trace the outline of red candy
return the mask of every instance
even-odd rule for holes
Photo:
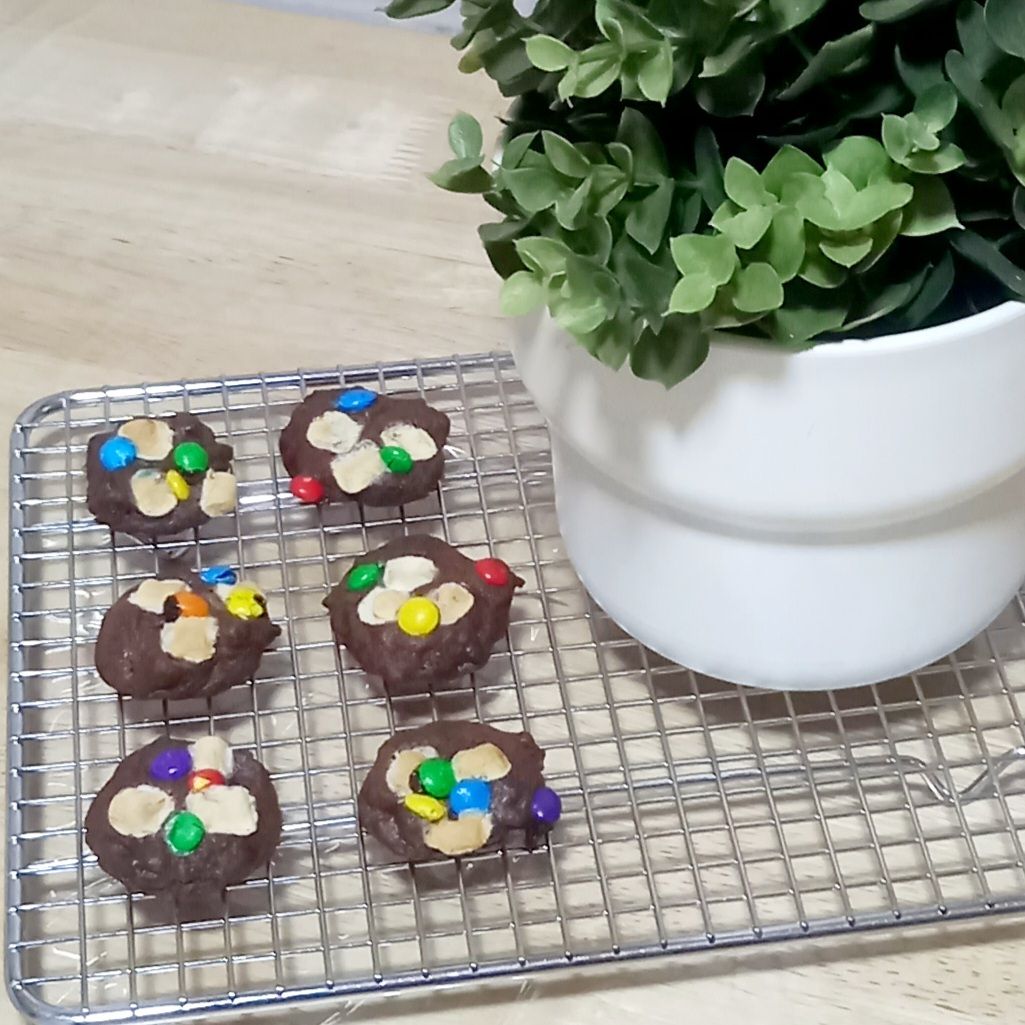
[[[315,478],[307,476],[297,476],[292,478],[290,485],[290,490],[293,496],[300,501],[307,504],[316,504],[322,501],[325,495],[325,489],[321,482]]]
[[[187,783],[190,791],[198,791],[203,790],[210,786],[221,785],[225,785],[225,778],[220,771],[213,769],[199,769],[189,774],[187,778]]]
[[[494,558],[487,558],[476,561],[475,567],[478,574],[483,581],[491,586],[500,587],[507,585],[510,579],[510,575],[508,567],[502,560]]]

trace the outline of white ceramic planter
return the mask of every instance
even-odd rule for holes
[[[522,322],[513,348],[519,372],[551,426],[558,516],[568,553],[593,598],[629,633],[672,660],[729,681],[778,689],[809,690],[867,684],[915,670],[961,646],[992,621],[1025,580],[1025,304],[1010,303],[957,323],[894,337],[823,345],[795,355],[725,337],[716,343],[703,369],[672,390],[601,366],[546,317]]]

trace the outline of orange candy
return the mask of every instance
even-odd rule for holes
[[[189,591],[183,591],[175,593],[174,598],[183,617],[203,617],[208,616],[210,611],[209,606],[205,599],[199,595]]]

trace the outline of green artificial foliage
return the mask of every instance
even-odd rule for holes
[[[679,0],[539,0],[527,16],[509,0],[461,0],[463,30],[453,42],[466,72],[483,70],[512,101],[498,158],[485,158],[480,124],[459,113],[449,129],[453,157],[432,178],[446,190],[480,194],[499,217],[479,230],[493,265],[505,280],[500,299],[504,312],[520,315],[543,307],[601,362],[671,386],[701,367],[713,332],[726,329],[784,348],[906,331],[967,316],[1009,299],[1025,300],[1025,0]],[[389,14],[409,18],[450,7],[455,0],[391,0]]]

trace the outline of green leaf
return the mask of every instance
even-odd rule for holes
[[[809,20],[825,6],[826,0],[769,0],[769,6],[780,20],[781,27],[784,32],[788,32]]]
[[[785,145],[774,154],[761,175],[761,181],[766,190],[777,198],[782,199],[785,185],[788,179],[797,174],[821,176],[823,169],[813,158],[793,146]]]
[[[848,280],[849,275],[847,270],[827,257],[817,247],[806,253],[799,275],[802,280],[819,288],[830,290],[838,288]]]
[[[824,238],[820,243],[819,249],[828,259],[844,268],[852,268],[868,255],[872,248],[873,242],[871,237],[854,237],[843,239],[830,239]]]
[[[906,59],[902,50],[898,47],[895,53],[896,66],[901,79],[910,91],[918,98],[934,86],[946,82],[941,61],[925,61],[921,63],[914,63]]]
[[[582,179],[588,176],[591,165],[579,150],[571,143],[555,133],[548,131],[542,131],[542,137],[545,154],[556,171],[571,178]]]
[[[734,157],[726,164],[723,181],[726,194],[739,206],[745,209],[764,205],[772,202],[773,198],[766,189],[757,170],[741,159]]]
[[[734,280],[733,304],[742,312],[753,313],[764,313],[779,309],[785,300],[783,286],[775,270],[768,263],[754,263],[741,269]]]
[[[944,302],[954,285],[955,279],[954,260],[948,251],[936,266],[930,270],[918,294],[902,314],[902,319],[909,329],[919,328]]]
[[[699,80],[694,91],[695,98],[702,109],[715,117],[730,118],[752,114],[760,101],[765,90],[766,81],[765,74],[755,61],[749,59],[738,64],[729,74],[716,78]]]
[[[567,229],[572,230],[580,226],[580,220],[592,193],[592,183],[589,179],[583,181],[573,192],[567,195],[562,195],[555,205],[556,218],[561,226]]]
[[[845,332],[850,332],[891,314],[911,301],[921,288],[927,273],[927,267],[908,280],[889,283],[885,282],[880,287],[870,289],[868,302],[850,319],[845,322],[844,328]]]
[[[892,22],[904,19],[934,7],[949,3],[949,0],[866,0],[859,8],[859,12],[867,21]]]
[[[627,302],[646,317],[653,319],[663,316],[668,308],[670,294],[679,278],[667,250],[663,250],[653,259],[648,259],[630,239],[623,237],[616,243],[611,257],[610,266]]]
[[[971,0],[965,0],[958,8],[956,19],[957,34],[968,63],[980,80],[986,79],[1005,56],[995,43],[987,27],[983,6]]]
[[[886,150],[878,140],[864,136],[851,136],[845,138],[825,154],[825,163],[828,168],[837,170],[858,189],[864,189],[875,179],[887,175],[892,166]]]
[[[684,235],[672,239],[670,245],[674,262],[682,274],[707,274],[717,286],[725,284],[731,279],[738,264],[736,249],[730,240],[723,236],[693,235]]]
[[[885,150],[891,159],[898,163],[902,163],[912,151],[912,144],[908,124],[906,118],[895,115],[884,115],[881,136]]]
[[[805,259],[805,237],[803,217],[791,207],[779,207],[773,215],[772,222],[766,235],[750,254],[754,259],[770,264],[783,282],[788,282],[797,276]]]
[[[551,36],[543,35],[538,35],[527,39],[525,43],[527,56],[535,67],[547,72],[555,72],[564,70],[569,67],[575,55],[573,50],[562,41]]]
[[[482,161],[483,139],[483,133],[479,123],[475,118],[468,114],[460,112],[456,114],[449,126],[448,133],[450,148],[458,159],[468,159],[475,158],[478,165]]]
[[[659,249],[663,241],[674,197],[674,182],[670,179],[663,179],[653,192],[634,205],[627,217],[626,232],[649,252],[653,254]]]
[[[623,110],[616,135],[617,140],[629,147],[633,155],[633,166],[635,179],[642,184],[654,184],[666,175],[668,169],[663,145],[661,139],[649,120],[633,107],[628,107]]]
[[[905,236],[922,237],[937,234],[947,230],[961,227],[952,197],[945,183],[939,177],[920,177],[914,181],[914,198],[904,209],[904,218],[900,233]]]
[[[452,159],[441,166],[438,170],[429,175],[429,179],[436,185],[450,192],[475,194],[487,192],[492,187],[492,178],[480,165],[480,158]]]
[[[506,140],[502,149],[501,164],[503,169],[512,169],[518,167],[529,150],[537,136],[537,132],[527,132]]]
[[[660,46],[649,56],[645,59],[637,78],[639,88],[644,97],[651,101],[664,104],[667,99],[673,83],[673,52],[668,40],[663,40]]]
[[[504,282],[500,296],[500,309],[503,314],[509,316],[523,315],[532,312],[542,305],[545,299],[545,289],[530,271],[521,271],[514,274]]]
[[[556,322],[566,331],[575,335],[587,334],[596,330],[608,319],[604,304],[597,298],[587,298],[582,300],[572,299],[560,300],[552,303],[551,309]]]
[[[985,129],[997,143],[1007,150],[1014,146],[1014,124],[1006,116],[994,96],[980,79],[976,71],[965,56],[953,50],[947,55],[946,66],[948,75],[962,97],[973,109]]]
[[[386,15],[395,19],[406,19],[431,14],[445,10],[453,4],[454,0],[391,0],[384,9]]]
[[[819,335],[838,330],[843,324],[849,308],[849,300],[845,293],[840,291],[830,291],[822,292],[809,286],[799,287],[795,284],[788,289],[787,304],[773,314],[773,333],[778,340],[792,345],[804,343]]]
[[[912,153],[900,162],[910,170],[917,174],[930,175],[941,175],[946,174],[963,166],[967,160],[963,151],[956,144],[947,144],[933,152],[922,152]]]
[[[914,111],[931,131],[938,132],[947,127],[955,116],[958,104],[957,92],[952,85],[944,81],[931,87],[916,99]]]
[[[592,190],[596,201],[595,210],[599,217],[605,217],[621,202],[629,189],[630,183],[626,175],[617,167],[606,164],[592,167],[589,176],[592,186]]]
[[[681,279],[674,289],[670,298],[669,312],[674,313],[689,314],[701,312],[709,307],[715,299],[719,286],[708,273],[693,273]]]
[[[709,210],[714,211],[725,201],[724,178],[724,170],[718,145],[714,132],[707,126],[701,126],[695,134],[694,144],[697,186]]]
[[[1005,52],[1019,58],[1025,58],[1025,5],[1019,0],[987,0],[985,7],[985,21],[991,36],[997,46]]]
[[[857,272],[862,274],[876,264],[885,255],[899,235],[903,220],[903,211],[898,209],[876,222],[871,228],[872,247],[869,253],[858,265]]]
[[[1025,133],[1025,74],[1013,81],[1005,93],[1001,102],[1001,106],[1005,114],[1017,127],[1017,134]]]
[[[950,242],[964,257],[991,275],[1019,297],[1025,299],[1025,271],[1007,258],[995,244],[975,232],[967,230],[953,235]]]
[[[827,42],[814,54],[805,68],[789,86],[777,94],[777,100],[788,101],[796,99],[811,89],[835,77],[852,72],[861,68],[874,42],[875,26],[868,25],[850,34]]]
[[[1015,220],[1020,227],[1025,231],[1025,187],[1018,185],[1015,190],[1012,202],[1012,210]]]
[[[745,250],[751,249],[765,236],[773,219],[773,211],[769,206],[755,207],[749,210],[741,210],[731,203],[726,203],[716,212],[711,221],[711,225],[730,239],[738,249]]]
[[[559,240],[542,236],[516,239],[515,246],[517,253],[528,268],[540,274],[547,279],[556,274],[564,273],[571,251],[567,245]]]
[[[618,79],[621,66],[621,58],[616,54],[612,44],[600,44],[580,54],[560,84],[559,90],[561,98],[566,99],[575,96],[582,98],[592,98],[600,95]]]
[[[696,317],[670,317],[664,324],[661,331],[657,333],[647,328],[642,332],[631,353],[630,364],[632,372],[640,378],[657,381],[669,389],[698,370],[706,360],[709,352],[709,338]]]
[[[503,180],[517,202],[527,213],[537,213],[554,205],[562,193],[569,191],[560,177],[552,170],[540,167],[522,167],[504,172]]]

